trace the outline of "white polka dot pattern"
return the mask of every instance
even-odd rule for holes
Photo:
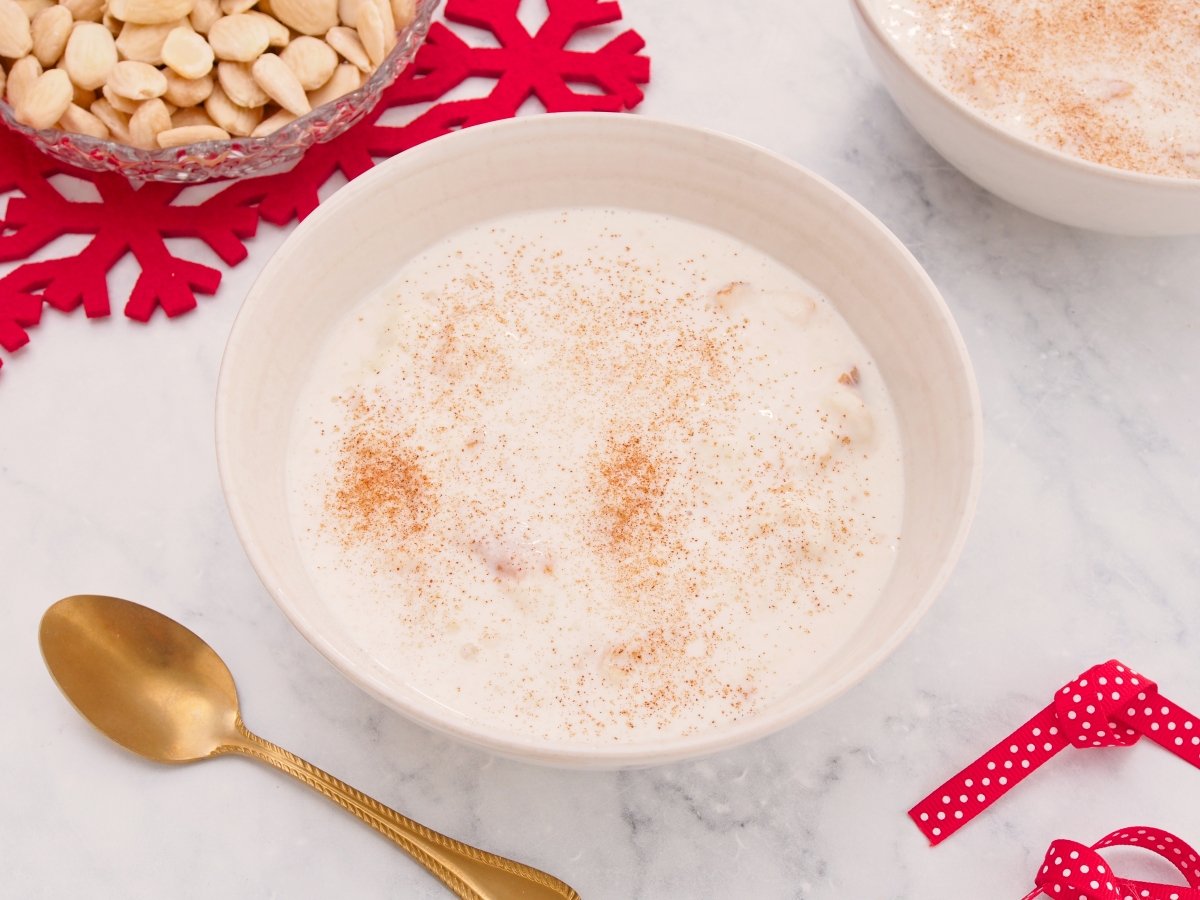
[[[1087,749],[1130,745],[1144,735],[1200,768],[1200,720],[1159,694],[1156,684],[1118,661],[1112,660],[1092,668],[1060,690],[1047,708],[915,806],[908,814],[934,846],[961,828],[1061,750],[1069,746]]]
[[[1200,854],[1175,836],[1155,828],[1138,826],[1113,832],[1090,847],[1071,840],[1057,840],[1050,846],[1044,862],[1035,879],[1036,888],[1022,900],[1046,896],[1060,900],[1200,900]],[[1138,847],[1158,854],[1176,867],[1187,882],[1186,886],[1143,882],[1118,877],[1098,851],[1115,846]]]

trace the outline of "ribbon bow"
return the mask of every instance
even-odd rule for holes
[[[1138,705],[1153,701],[1158,695],[1157,684],[1112,660],[1094,667],[1063,688],[1055,696],[1053,703],[1060,729],[1070,742],[1079,748],[1133,745],[1141,736],[1137,730],[1119,720],[1136,718],[1139,713]],[[1153,708],[1146,708],[1146,715],[1154,712]]]
[[[1069,840],[1058,840],[1051,844],[1042,867],[1035,880],[1036,888],[1021,900],[1030,900],[1045,895],[1060,900],[1200,900],[1200,854],[1175,836],[1158,829],[1141,826],[1114,831],[1091,847]],[[1115,846],[1143,848],[1155,853],[1174,865],[1187,881],[1187,887],[1136,881],[1116,876],[1107,862],[1097,851]]]
[[[1057,692],[1052,702],[1023,726],[915,806],[908,814],[933,845],[940,843],[1003,796],[1009,790],[1060,751],[1071,745],[1085,749],[1109,746],[1130,746],[1144,735],[1195,766],[1200,768],[1200,720],[1158,693],[1157,684],[1113,659],[1089,670]]]

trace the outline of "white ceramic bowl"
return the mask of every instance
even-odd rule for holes
[[[1138,173],[1092,163],[1014,136],[971,109],[918,69],[887,35],[873,12],[871,0],[850,0],[866,50],[882,76],[883,83],[911,124],[941,155],[973,181],[1017,206],[1057,222],[1088,229],[1127,235],[1179,235],[1200,233],[1200,180]]]
[[[281,608],[307,639],[352,681],[394,709],[425,725],[500,753],[532,761],[583,767],[646,765],[706,754],[758,738],[798,720],[858,682],[912,630],[945,581],[964,541],[977,490],[980,456],[980,414],[973,376],[959,333],[934,285],[897,239],[852,199],[794,163],[739,140],[679,125],[614,114],[562,114],[513,120],[466,130],[406,151],[344,187],[290,235],[253,286],[231,333],[222,367],[217,400],[217,449],[222,482],[236,529],[259,576]],[[542,741],[467,721],[395,681],[340,629],[329,609],[338,599],[319,596],[306,574],[289,521],[284,464],[296,398],[324,337],[358,300],[392,279],[399,266],[429,244],[473,223],[516,211],[581,205],[620,206],[668,214],[724,230],[790,265],[830,298],[874,356],[894,399],[906,453],[903,538],[893,576],[864,624],[817,675],[777,705],[731,725],[683,738],[614,745]]]

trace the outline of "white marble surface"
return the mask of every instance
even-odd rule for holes
[[[632,773],[588,774],[546,770],[495,759],[423,732],[352,688],[284,621],[251,571],[229,523],[218,486],[212,444],[212,396],[223,341],[248,284],[283,235],[267,228],[254,243],[253,255],[196,314],[174,323],[93,322],[48,312],[32,341],[0,374],[0,675],[4,682],[0,820],[0,895],[7,897],[443,898],[442,888],[388,844],[298,784],[241,759],[172,769],[140,761],[91,732],[61,698],[42,667],[34,640],[40,612],[59,595],[101,591],[143,600],[189,623],[223,653],[237,677],[250,726],[430,825],[561,874],[589,900],[672,898],[1020,898],[1050,838],[1093,839],[1122,824],[1153,823],[1200,842],[1200,774],[1154,746],[1066,754],[946,845],[931,851],[903,815],[906,807],[1044,703],[1054,688],[1093,663],[1115,654],[1154,677],[1180,702],[1200,710],[1200,481],[1194,472],[1200,451],[1200,240],[1123,240],[1067,230],[1030,217],[983,194],[934,155],[898,116],[859,49],[844,2],[674,3],[626,0],[628,18],[647,38],[656,69],[643,112],[732,132],[788,155],[835,181],[877,213],[921,258],[955,310],[976,365],[986,414],[986,471],[977,521],[959,569],[922,628],[880,669],[838,703],[770,740],[706,761]]]

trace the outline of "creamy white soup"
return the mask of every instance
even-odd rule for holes
[[[1200,23],[1200,3],[1187,0],[869,0],[889,37],[929,76],[987,118],[1014,134],[1092,162],[1150,174],[1200,178]]]
[[[287,472],[294,529],[312,579],[343,628],[397,681],[465,718],[538,739],[596,743],[640,741],[718,728],[781,699],[830,658],[867,615],[889,576],[901,532],[902,452],[889,396],[874,362],[838,312],[799,275],[731,236],[685,221],[624,209],[580,208],[526,213],[482,224],[440,241],[399,266],[394,281],[351,308],[317,356],[297,410]]]

